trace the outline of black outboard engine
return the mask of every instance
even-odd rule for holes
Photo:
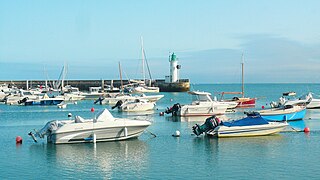
[[[27,97],[23,98],[23,99],[18,101],[18,105],[19,104],[25,103],[28,99],[28,97]]]
[[[111,108],[113,109],[117,107],[119,107],[124,103],[122,102],[124,101],[120,100]]]
[[[102,104],[102,100],[103,102],[104,98],[100,96],[94,103],[95,104],[100,103],[101,106]]]
[[[171,108],[166,108],[168,109],[164,112],[167,114],[172,113],[172,116],[177,116],[178,111],[180,110],[181,106],[179,103],[174,104]]]
[[[199,125],[197,124],[192,127],[193,133],[197,135],[198,136],[203,133],[205,132],[209,132],[207,131],[212,130],[218,126],[219,126],[220,122],[219,118],[215,117],[217,116],[212,116],[208,118],[207,118],[204,124],[203,125]]]

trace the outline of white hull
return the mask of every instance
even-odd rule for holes
[[[123,104],[119,107],[119,111],[129,112],[133,112],[146,111],[153,110],[155,106],[155,103],[151,102],[128,102]]]
[[[85,99],[96,99],[100,97],[100,96],[104,96],[106,94],[104,93],[81,93],[82,96],[85,96],[84,100]]]
[[[93,142],[92,135],[95,134],[96,136],[96,141],[99,142],[113,141],[129,139],[130,138],[136,138],[142,134],[143,132],[149,125],[144,125],[146,126],[135,126],[127,127],[129,126],[116,127],[98,127],[95,129],[91,128],[86,130],[72,131],[73,132],[54,133],[50,136],[47,137],[48,142],[51,143],[57,144],[76,143],[84,143]],[[125,133],[125,127],[127,128],[127,136]],[[92,123],[88,126],[92,127]]]
[[[101,104],[105,104],[114,105],[120,100],[124,102],[125,101],[133,101],[137,99],[142,100],[146,100],[150,102],[155,102],[164,97],[164,95],[159,95],[137,96],[131,96],[127,95],[125,96],[121,96],[108,98],[104,98],[101,103]]]
[[[86,96],[73,94],[66,94],[63,96],[56,96],[59,98],[63,98],[65,102],[66,101],[79,101],[85,99]]]
[[[159,92],[159,87],[143,87],[139,86],[134,88],[133,87],[133,92],[140,93],[150,93],[154,92],[152,93]]]
[[[201,102],[200,104],[182,105],[180,110],[178,111],[178,115],[181,116],[208,116],[225,114],[225,113],[227,109],[228,105],[219,104],[207,102]]]
[[[315,99],[313,98],[310,103],[306,106],[308,108],[306,109],[311,109],[320,108],[320,99]]]
[[[236,102],[231,102],[223,101],[219,101],[220,105],[221,104],[227,105],[227,109],[235,109],[238,105],[238,103]]]
[[[288,124],[287,123],[269,122],[269,124],[260,125],[244,126],[232,126],[234,127],[220,126],[217,127],[212,131],[206,134],[211,135],[213,135],[219,137],[235,137],[254,136],[260,136],[269,135],[273,134],[278,133],[288,126]]]

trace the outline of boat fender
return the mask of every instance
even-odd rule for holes
[[[180,131],[176,130],[174,134],[171,136],[176,137],[180,137]]]
[[[22,137],[21,136],[17,136],[16,139],[16,144],[22,144]]]

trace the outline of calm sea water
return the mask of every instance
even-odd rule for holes
[[[312,131],[308,134],[293,131],[283,132],[278,135],[258,137],[230,138],[220,139],[194,136],[191,129],[194,124],[204,122],[205,118],[173,118],[169,116],[159,116],[159,112],[177,102],[184,104],[191,102],[191,97],[186,93],[161,93],[166,96],[157,103],[157,110],[148,114],[130,114],[113,111],[114,116],[123,117],[149,119],[154,123],[147,129],[157,135],[156,139],[147,133],[133,140],[92,144],[53,145],[47,144],[45,140],[35,143],[27,134],[30,130],[42,128],[47,121],[55,119],[66,119],[68,112],[88,118],[95,116],[89,111],[92,106],[97,111],[110,106],[93,105],[93,101],[84,101],[69,105],[66,109],[59,109],[55,107],[33,107],[0,105],[0,162],[1,168],[0,175],[1,179],[129,179],[211,179],[215,178],[256,179],[318,179],[320,175],[319,151],[320,147],[320,110],[308,110],[307,115],[303,121],[292,122],[292,126],[296,129],[302,129],[307,125]],[[320,94],[320,84],[247,84],[246,89],[247,96],[258,97],[256,108],[258,109],[267,104],[272,100],[277,100],[284,91],[294,91],[300,94],[310,91]],[[193,90],[208,91],[212,93],[224,91],[239,91],[241,87],[237,84],[219,85],[192,85]],[[237,109],[237,113],[227,114],[225,118],[238,118],[244,116],[243,111],[251,109]],[[23,144],[15,145],[15,139],[19,134],[23,139]],[[181,133],[181,137],[175,138],[171,136],[178,129]]]

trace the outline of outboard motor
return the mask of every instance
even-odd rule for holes
[[[210,116],[212,117],[207,118],[204,124],[202,125],[195,124],[192,128],[194,134],[196,134],[198,136],[203,133],[208,131],[211,130],[215,129],[221,122],[220,123],[220,119],[215,116]]]
[[[101,106],[102,104],[102,100],[103,102],[104,98],[100,96],[94,103],[95,104],[100,103]]]
[[[25,103],[28,99],[28,97],[27,97],[23,98],[23,99],[18,101],[18,105],[19,104]]]
[[[119,107],[124,103],[122,102],[124,101],[120,100],[111,108],[113,109],[117,107]]]
[[[167,114],[172,113],[172,116],[177,116],[178,111],[180,110],[181,106],[179,103],[177,103],[172,106],[173,107],[167,108],[168,109],[164,112]]]

